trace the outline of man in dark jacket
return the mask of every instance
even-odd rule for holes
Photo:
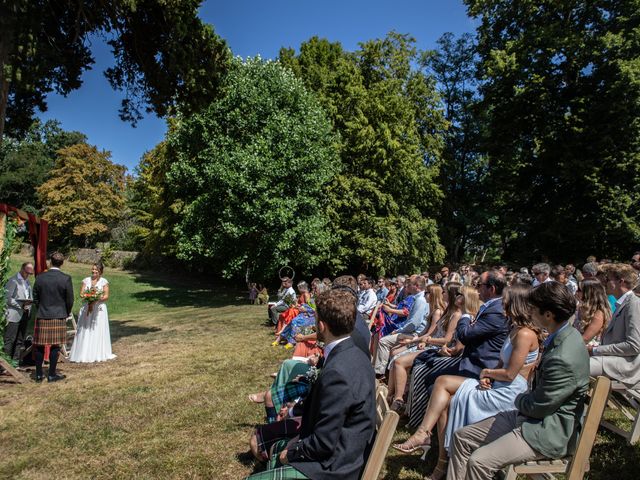
[[[58,252],[51,254],[51,268],[37,277],[34,289],[34,302],[38,308],[36,318],[33,341],[35,347],[36,363],[36,381],[40,383],[43,379],[44,346],[50,345],[48,381],[52,382],[64,379],[64,375],[55,374],[61,344],[66,343],[66,320],[70,314],[74,301],[74,295],[71,277],[60,270],[64,262],[64,256]]]
[[[369,359],[363,351],[355,345],[351,337],[356,317],[356,305],[352,293],[343,289],[333,289],[319,295],[316,301],[317,310],[316,317],[318,339],[325,343],[323,368],[305,401],[301,427],[299,436],[277,449],[268,470],[251,476],[251,480],[268,479],[358,480],[362,472],[375,434],[375,375]]]

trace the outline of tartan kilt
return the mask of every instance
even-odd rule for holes
[[[58,319],[48,319],[36,318],[35,323],[33,339],[33,345],[62,345],[66,343],[67,328],[66,324],[67,320],[66,318]]]

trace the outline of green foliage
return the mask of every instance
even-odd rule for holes
[[[13,217],[6,217],[5,227],[4,232],[0,230],[0,233],[3,237],[3,244],[0,250],[0,292],[2,293],[0,305],[0,338],[4,338],[4,332],[6,325],[5,319],[7,304],[5,300],[7,291],[6,286],[11,276],[10,264],[9,261],[14,248],[14,242],[16,235],[18,223]],[[5,355],[4,348],[0,353],[5,359],[12,362],[12,360]]]
[[[90,50],[89,35],[100,35],[107,39],[115,59],[115,64],[105,72],[112,87],[126,92],[120,112],[121,119],[135,123],[140,118],[142,108],[162,116],[178,104],[185,111],[193,111],[217,96],[220,80],[226,69],[230,54],[225,43],[197,17],[200,0],[169,1],[157,0],[139,0],[56,2],[49,0],[11,0],[0,3],[0,139],[3,135],[5,116],[7,121],[7,133],[20,138],[31,123],[35,110],[46,111],[46,95],[53,90],[64,95],[81,86],[81,74],[95,62]]]
[[[331,125],[317,101],[291,73],[275,62],[265,62],[257,58],[242,62],[236,59],[226,80],[224,96],[199,114],[179,119],[166,140],[171,165],[168,174],[169,197],[180,199],[179,217],[175,229],[178,258],[192,262],[203,261],[226,277],[243,276],[247,269],[257,275],[268,274],[289,263],[304,269],[312,268],[327,260],[333,240],[329,231],[326,210],[326,187],[338,171],[339,165]]]
[[[38,120],[32,124],[23,140],[19,141],[5,138],[0,151],[0,201],[7,203],[31,212],[38,212],[41,206],[36,190],[48,177],[50,171],[55,164],[56,152],[62,148],[86,141],[86,136],[79,132],[62,130],[59,122],[50,120],[43,124]]]
[[[442,132],[446,127],[433,80],[422,71],[413,67],[421,54],[415,50],[413,38],[392,32],[384,39],[365,42],[353,53],[345,52],[339,44],[315,37],[302,44],[298,56],[290,49],[281,50],[279,59],[317,93],[341,137],[340,152],[343,168],[328,191],[332,224],[338,237],[337,247],[329,262],[330,270],[336,272],[344,270],[411,271],[442,260],[445,252],[440,244],[433,212],[439,207],[442,194],[436,182],[442,146]]]
[[[470,14],[482,19],[477,35],[483,98],[481,107],[486,114],[486,138],[482,148],[490,157],[490,171],[486,189],[493,195],[486,207],[498,216],[493,228],[505,260],[522,260],[545,255],[553,259],[577,260],[590,255],[625,258],[631,248],[640,241],[640,78],[640,2],[636,0],[578,2],[568,1],[467,1]]]
[[[125,203],[123,192],[124,188],[125,167],[111,163],[110,153],[106,151],[99,152],[96,147],[83,143],[59,149],[56,165],[50,172],[50,178],[36,190],[44,206],[44,216],[49,222],[50,239],[54,243],[72,246],[88,246],[101,239],[108,238],[107,233],[121,216]]]
[[[424,53],[422,61],[436,79],[450,128],[444,133],[445,143],[438,182],[444,192],[444,198],[438,219],[439,229],[449,260],[455,263],[460,262],[469,251],[490,244],[490,239],[486,237],[485,226],[491,213],[482,206],[485,195],[483,182],[486,177],[487,167],[487,157],[481,155],[479,149],[483,124],[482,111],[477,107],[480,99],[477,92],[475,47],[473,37],[469,34],[465,34],[456,39],[451,33],[446,33],[438,41],[438,50]]]

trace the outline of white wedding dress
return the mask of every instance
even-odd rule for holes
[[[108,318],[107,305],[103,302],[95,302],[91,313],[89,312],[88,304],[84,304],[80,310],[77,327],[77,332],[70,353],[70,361],[86,363],[99,362],[109,360],[117,357],[112,352]],[[106,279],[101,277],[95,286],[101,292],[108,283]],[[88,277],[83,280],[83,291],[91,287],[91,278]]]

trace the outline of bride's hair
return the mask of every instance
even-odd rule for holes
[[[92,265],[95,266],[99,271],[100,275],[102,275],[104,268],[104,266],[101,260],[97,262]]]

